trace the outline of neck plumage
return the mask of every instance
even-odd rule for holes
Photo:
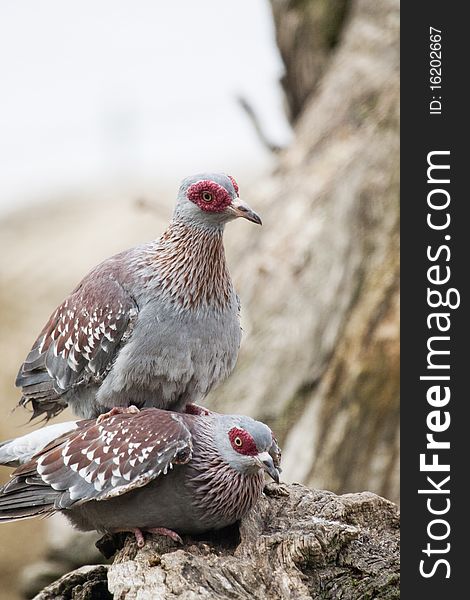
[[[177,221],[173,221],[157,242],[152,259],[153,267],[158,269],[158,282],[174,301],[186,309],[196,309],[205,305],[218,308],[223,310],[230,302],[233,292],[231,279],[226,263],[223,242],[223,228],[204,228],[185,224]]]
[[[190,470],[189,484],[193,491],[193,502],[204,513],[206,520],[214,520],[214,526],[222,519],[228,522],[235,522],[248,512],[260,498],[264,484],[264,474],[260,471],[244,474],[233,468],[221,457],[214,443],[214,432],[209,420],[201,419],[197,422],[201,432],[194,444]]]

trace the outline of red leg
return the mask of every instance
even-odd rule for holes
[[[136,541],[139,548],[143,548],[145,544],[145,541],[144,536],[142,532],[139,528],[136,528],[133,530]]]
[[[112,529],[112,533],[133,533],[135,537],[135,539],[139,548],[141,548],[145,545],[145,541],[144,536],[141,529],[137,528],[128,528],[130,529],[122,528]]]
[[[146,532],[163,536],[168,537],[179,544],[183,544],[181,537],[175,532],[169,529],[162,527],[156,528],[133,528],[125,529],[127,528],[122,528],[113,529],[111,533],[133,533],[135,537],[138,547],[140,548],[144,547],[145,543],[143,532]]]
[[[147,528],[144,530],[150,533],[151,533],[168,537],[174,541],[178,543],[183,544],[183,542],[180,536],[175,532],[169,529],[161,527],[158,528]]]
[[[134,405],[130,405],[129,407],[114,407],[109,411],[98,416],[96,423],[99,424],[103,421],[113,416],[120,414],[136,414],[141,411]]]

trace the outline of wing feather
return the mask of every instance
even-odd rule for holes
[[[65,433],[47,446],[13,473],[11,481],[0,490],[0,521],[51,512],[94,500],[101,501],[124,494],[168,473],[174,465],[187,463],[192,457],[192,436],[186,424],[184,415],[156,409],[147,409],[135,414],[119,414],[98,422],[94,420],[79,421],[75,430]]]
[[[20,369],[15,384],[22,389],[21,406],[31,404],[33,408],[33,418],[45,413],[47,420],[62,411],[67,404],[66,395],[70,390],[85,386],[91,382],[100,383],[107,375],[120,349],[130,335],[138,309],[136,302],[117,280],[116,272],[120,263],[116,258],[106,261],[92,271],[54,312],[40,334]]]

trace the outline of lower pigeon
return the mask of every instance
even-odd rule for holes
[[[269,426],[245,416],[216,414],[184,414],[152,408],[143,410],[131,407],[116,409],[94,420],[84,420],[51,426],[3,444],[0,448],[0,463],[19,466],[13,473],[10,481],[0,489],[0,522],[11,521],[62,511],[79,530],[96,530],[104,533],[133,532],[139,545],[144,545],[143,531],[161,534],[178,541],[183,534],[196,534],[230,525],[245,515],[256,503],[262,494],[265,471],[278,483],[280,452]]]

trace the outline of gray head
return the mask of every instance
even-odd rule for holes
[[[270,451],[275,443],[273,434],[269,427],[263,423],[246,416],[230,415],[224,415],[217,420],[215,439],[220,456],[234,469],[245,474],[253,473],[260,470],[266,471],[275,481],[279,483],[279,472],[275,465]]]
[[[222,173],[202,173],[185,178],[182,182],[178,193],[174,216],[174,220],[197,226],[220,228],[227,222],[236,218],[241,217],[261,225],[261,219],[247,204],[240,200],[238,186],[234,178]]]

